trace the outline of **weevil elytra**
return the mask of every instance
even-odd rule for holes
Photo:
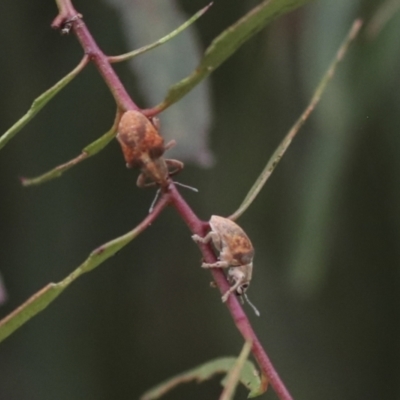
[[[219,252],[218,261],[214,263],[202,263],[202,268],[228,268],[227,278],[231,285],[230,289],[221,297],[224,303],[232,293],[245,298],[248,303],[252,306],[256,314],[259,315],[258,311],[251,303],[248,299],[245,293],[249,286],[252,277],[254,250],[253,246],[249,238],[243,230],[235,222],[223,217],[213,215],[209,222],[211,229],[204,238],[193,234],[192,239],[198,243],[207,243],[212,242],[216,250]]]
[[[170,181],[169,178],[179,172],[183,167],[183,163],[177,160],[167,159],[163,157],[164,152],[175,145],[175,140],[164,145],[164,140],[160,135],[156,126],[144,115],[140,112],[135,110],[129,110],[123,114],[119,123],[117,138],[122,148],[125,160],[128,168],[135,167],[139,167],[141,172],[137,180],[137,186],[144,187],[158,185],[163,188],[167,187]]]

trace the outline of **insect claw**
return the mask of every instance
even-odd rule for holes
[[[225,303],[227,300],[230,294],[228,291],[226,294],[221,297],[223,303]]]

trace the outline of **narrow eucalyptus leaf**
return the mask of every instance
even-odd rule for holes
[[[85,56],[79,64],[68,74],[53,86],[38,97],[34,100],[30,108],[24,116],[22,117],[10,128],[0,137],[0,149],[6,145],[28,122],[35,117],[35,116],[53,97],[67,85],[70,81],[78,75],[80,71],[84,68],[88,61],[88,58]]]
[[[61,281],[57,283],[50,283],[31,297],[24,303],[10,314],[0,321],[0,342],[10,335],[16,330],[32,318],[43,310],[57,298],[67,287],[81,275],[94,269],[115,254],[130,242],[144,230],[145,230],[164,208],[168,202],[168,198],[162,197],[154,208],[153,212],[146,217],[143,221],[132,230],[125,234],[104,244],[91,252],[87,259],[69,275]]]
[[[176,102],[185,95],[219,66],[237,50],[240,46],[257,33],[269,23],[280,16],[297,8],[312,0],[266,0],[220,34],[211,44],[207,49],[202,60],[196,69],[187,77],[171,87],[165,99],[158,107],[165,108]]]
[[[53,179],[60,177],[65,172],[86,159],[96,154],[109,144],[116,134],[117,127],[113,126],[110,130],[95,141],[90,144],[83,149],[81,154],[65,163],[60,165],[41,175],[33,178],[21,178],[21,181],[24,186],[32,186],[41,184]]]

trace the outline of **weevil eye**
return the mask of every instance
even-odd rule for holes
[[[149,152],[150,158],[155,159],[156,159],[162,156],[164,152],[164,147],[161,145],[149,149]]]
[[[250,284],[246,283],[242,285],[236,290],[236,292],[238,295],[242,295],[247,289],[249,285]]]

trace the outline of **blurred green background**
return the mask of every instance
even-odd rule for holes
[[[261,311],[260,319],[246,309],[263,344],[295,399],[400,399],[399,374],[399,285],[400,183],[400,14],[396,14],[375,37],[364,30],[346,58],[318,108],[297,137],[259,197],[239,222],[252,239],[256,252],[254,278],[248,295]],[[148,388],[170,376],[215,357],[238,354],[243,342],[217,292],[209,288],[210,274],[200,269],[200,253],[190,238],[189,231],[173,209],[167,209],[151,227],[116,256],[77,281],[48,308],[3,342],[0,349],[0,398],[9,400],[136,399]],[[108,130],[114,116],[114,102],[93,66],[89,66],[1,151],[0,268],[9,299],[0,309],[3,317],[49,282],[59,281],[80,264],[95,247],[130,230],[145,216],[155,191],[136,188],[137,171],[126,170],[117,141],[113,141],[103,152],[66,173],[63,177],[38,187],[22,188],[17,177],[37,175],[77,155],[83,147]],[[189,163],[178,179],[199,189],[199,194],[181,190],[188,202],[203,220],[213,214],[230,215],[238,206],[286,131],[299,116],[353,21],[358,15],[370,22],[384,2],[375,0],[318,0],[276,21],[247,43],[210,77],[212,122],[209,140],[216,162],[212,168],[202,169]],[[57,11],[54,1],[22,2],[2,0],[0,7],[0,132],[4,132],[28,109],[33,99],[73,68],[81,57],[81,49],[73,35],[62,37],[49,26]],[[116,11],[107,3],[74,1],[101,47],[113,55],[128,50]],[[196,25],[202,48],[206,48],[212,39],[259,2],[219,0]],[[217,379],[201,385],[189,384],[170,393],[165,399],[216,399],[221,390]],[[138,105],[148,106],[138,88],[138,79],[126,65],[118,65],[117,70]],[[190,15],[206,4],[203,0],[180,1],[182,8]],[[263,398],[277,398],[271,389]],[[237,398],[245,398],[245,390],[240,390]]]

